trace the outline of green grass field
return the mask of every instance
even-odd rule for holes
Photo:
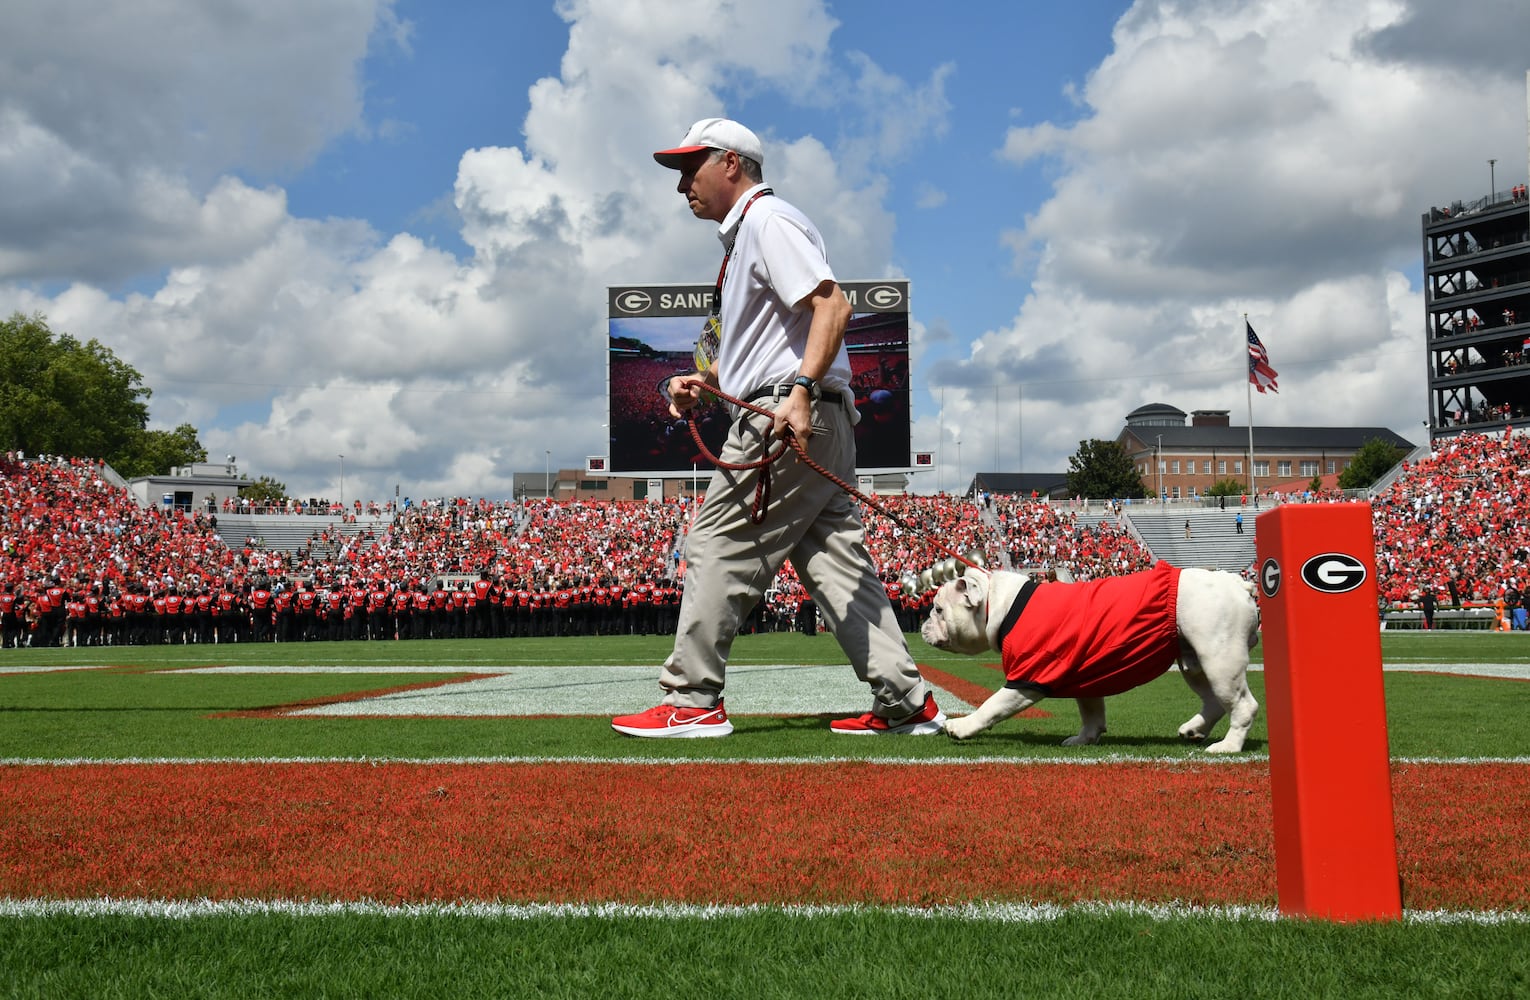
[[[0,900],[0,997],[499,997],[518,996],[837,997],[1530,997],[1530,922],[1525,914],[1414,915],[1399,924],[1347,925],[1157,907],[969,908],[926,911],[869,907],[720,909],[485,906],[449,907],[176,907],[143,900],[144,913],[98,901]],[[1121,756],[1185,762],[1202,756],[1172,737],[1194,699],[1173,675],[1111,701],[1110,733],[1099,747],[1066,750],[1056,744],[1077,727],[1071,703],[1045,703],[1051,718],[1013,720],[968,745],[943,739],[846,740],[828,735],[825,718],[738,715],[727,740],[639,741],[617,737],[604,717],[347,719],[225,716],[443,677],[406,673],[169,675],[152,670],[209,665],[460,666],[465,674],[491,665],[657,664],[669,648],[665,639],[623,638],[85,650],[0,650],[0,759],[15,761],[243,758],[537,759],[550,758],[674,759],[1071,760]],[[1391,754],[1398,759],[1511,759],[1530,767],[1530,682],[1389,671],[1386,680]],[[1514,634],[1383,634],[1387,663],[1530,663],[1530,638]],[[843,663],[832,638],[779,635],[741,638],[733,663]],[[979,660],[943,655],[912,638],[917,660],[990,687],[999,677]],[[1261,719],[1245,756],[1259,758],[1268,749]],[[14,673],[19,666],[106,668]],[[1263,675],[1255,671],[1250,684],[1262,701]]]
[[[1195,709],[1194,697],[1173,672],[1110,703],[1110,735],[1097,747],[1073,749],[1058,745],[1078,727],[1071,701],[1042,703],[1052,718],[1012,720],[967,745],[939,740],[847,740],[827,733],[827,718],[736,715],[734,736],[726,740],[642,741],[615,737],[605,717],[334,719],[218,718],[219,713],[246,712],[353,692],[442,680],[443,674],[406,673],[166,675],[161,670],[204,666],[313,665],[396,669],[413,665],[460,666],[465,674],[488,666],[594,664],[658,664],[670,647],[665,637],[303,644],[255,646],[0,650],[0,759],[306,757],[458,758],[499,757],[743,758],[851,756],[896,760],[955,756],[1076,758],[1119,754],[1187,759],[1200,754],[1174,737],[1177,726]],[[1493,679],[1388,671],[1385,680],[1394,758],[1530,757],[1530,734],[1524,726],[1530,686]],[[1384,636],[1383,655],[1387,663],[1530,663],[1530,637],[1481,633],[1395,634]],[[830,637],[781,634],[741,638],[731,662],[739,666],[776,663],[840,664],[844,656]],[[911,638],[918,661],[990,688],[999,677],[982,659],[942,653]],[[101,670],[6,674],[7,667],[99,666]],[[1250,752],[1263,753],[1266,738],[1262,715],[1251,733]],[[1250,686],[1263,701],[1263,673],[1251,671]],[[1504,698],[1505,711],[1484,711],[1483,704]]]

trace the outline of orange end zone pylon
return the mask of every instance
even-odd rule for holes
[[[1385,710],[1371,506],[1365,503],[1283,505],[1258,517],[1256,539],[1261,608],[1279,911],[1283,914],[1344,921],[1400,919],[1402,914]]]

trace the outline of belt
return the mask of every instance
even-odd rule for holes
[[[762,386],[745,398],[749,403],[766,398],[779,399],[789,394],[795,386],[792,381]],[[826,390],[819,387],[811,391],[813,399],[840,403],[849,411],[853,411],[853,397],[848,391]]]

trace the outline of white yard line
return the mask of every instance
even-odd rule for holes
[[[692,766],[796,766],[844,764],[901,767],[1011,765],[1018,767],[1060,765],[1085,767],[1118,764],[1153,764],[1235,766],[1268,762],[1268,753],[1242,753],[1234,755],[1161,756],[1113,753],[1108,755],[1047,757],[976,755],[947,755],[914,759],[835,756],[797,756],[687,759],[663,757],[613,756],[465,756],[432,758],[344,756],[241,757],[8,758],[0,758],[0,766],[72,767],[132,765],[169,766],[222,765],[305,765],[328,764],[432,766],[605,765],[665,768]],[[1392,757],[1393,765],[1530,765],[1530,756],[1501,757]]]
[[[193,900],[177,901],[104,897],[79,899],[0,899],[0,918],[29,918],[59,916],[121,916],[166,919],[277,915],[299,917],[362,915],[411,919],[427,917],[510,920],[570,919],[734,919],[766,914],[812,919],[871,914],[980,923],[1025,924],[1053,922],[1071,915],[1105,916],[1118,915],[1144,916],[1156,920],[1197,919],[1274,922],[1281,918],[1275,908],[1246,906],[1206,906],[1187,903],[1083,902],[1071,904],[978,902],[930,907],[802,904],[746,904],[501,903],[470,901],[443,903],[387,904],[369,901],[347,902],[315,902],[299,900]],[[1530,913],[1519,911],[1413,911],[1404,911],[1404,923],[1497,925],[1530,923]]]

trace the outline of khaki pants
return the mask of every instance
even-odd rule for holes
[[[714,470],[703,504],[692,523],[685,547],[687,565],[674,649],[661,670],[663,703],[686,707],[711,707],[722,694],[730,649],[740,626],[788,557],[861,681],[870,685],[873,712],[896,719],[922,708],[926,689],[868,553],[856,502],[836,485],[801,462],[791,450],[771,466],[771,497],[763,525],[750,523],[759,471]],[[854,478],[855,441],[848,410],[840,401],[816,402],[809,455],[848,483]],[[747,419],[736,420],[720,457],[725,462],[757,461],[775,441],[769,440],[770,422],[765,416],[746,412]]]

